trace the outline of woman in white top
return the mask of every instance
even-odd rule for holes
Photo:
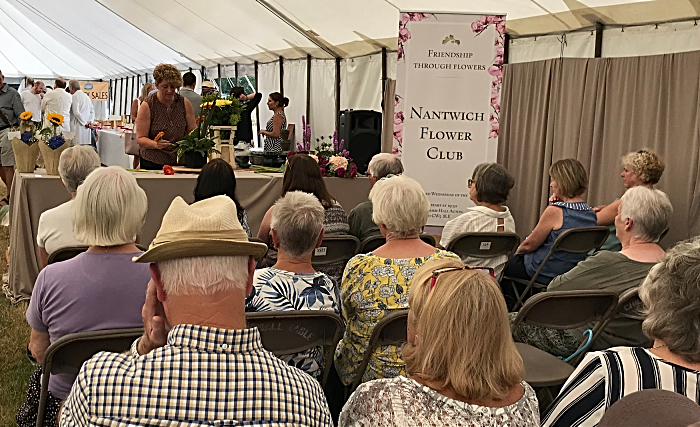
[[[647,316],[642,325],[645,335],[654,341],[651,348],[631,347],[616,347],[605,351],[589,353],[570,377],[549,409],[543,414],[542,425],[546,427],[553,426],[568,426],[590,427],[597,426],[607,409],[625,396],[644,389],[659,389],[672,391],[687,397],[696,403],[700,402],[700,238],[697,237],[689,241],[681,242],[666,253],[659,263],[654,266],[640,288],[639,295],[646,309]]]
[[[74,246],[87,246],[76,240],[74,235],[71,214],[71,208],[76,195],[78,186],[82,184],[89,174],[100,166],[100,158],[94,149],[90,146],[75,146],[67,149],[60,156],[58,170],[62,183],[71,196],[71,200],[44,212],[40,216],[37,235],[37,241],[42,269],[47,265],[49,255],[59,249]]]
[[[508,207],[501,205],[507,200],[509,192],[514,185],[514,180],[504,167],[496,163],[481,163],[473,171],[472,178],[468,180],[469,197],[476,206],[468,209],[465,213],[447,222],[443,230],[440,245],[445,248],[460,234],[478,232],[506,232],[515,233],[515,224]],[[475,258],[467,257],[461,260],[466,264],[474,266],[489,267],[494,269],[495,277],[499,278],[508,259],[506,255],[494,258]]]
[[[407,334],[408,341],[402,350],[408,376],[374,380],[362,384],[348,400],[339,418],[339,426],[409,426],[426,425],[484,427],[488,426],[525,427],[539,426],[538,401],[532,388],[523,381],[524,371],[523,363],[511,337],[505,302],[498,285],[484,269],[471,269],[454,260],[442,260],[427,263],[415,273],[410,292]]]

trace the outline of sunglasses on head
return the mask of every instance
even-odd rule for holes
[[[435,286],[438,276],[443,273],[455,271],[470,270],[484,270],[488,272],[491,277],[495,279],[494,269],[487,267],[478,267],[464,266],[462,267],[450,267],[438,269],[433,271],[430,284],[430,291],[432,291]]]

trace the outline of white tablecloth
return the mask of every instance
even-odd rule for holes
[[[122,134],[116,131],[98,130],[97,150],[102,163],[108,166],[119,166],[127,169],[133,167],[133,156],[125,154],[125,138],[132,136],[128,134]]]

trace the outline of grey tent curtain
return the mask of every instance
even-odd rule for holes
[[[666,169],[657,187],[668,194],[674,206],[674,214],[665,245],[700,234],[700,187],[697,182],[700,156],[700,126],[698,122],[698,107],[700,99],[700,52],[683,53],[631,58],[558,59],[505,66],[498,159],[514,176],[516,183],[508,203],[515,219],[518,233],[524,237],[532,230],[547,203],[549,188],[548,169],[555,160],[571,157],[579,159],[589,173],[589,190],[584,196],[591,206],[606,204],[621,196],[625,191],[620,177],[622,156],[631,151],[649,149],[661,155],[666,164]]]

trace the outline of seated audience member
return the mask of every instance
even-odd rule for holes
[[[141,308],[150,277],[147,266],[134,264],[132,258],[141,254],[133,242],[144,221],[147,210],[147,196],[130,173],[118,167],[95,169],[78,189],[71,211],[76,238],[89,245],[88,251],[66,261],[49,265],[41,271],[35,283],[26,317],[31,329],[29,349],[41,367],[48,346],[62,336],[72,333],[111,329],[140,327],[141,323]],[[54,426],[57,422],[56,416],[61,402],[66,399],[77,375],[71,374],[51,375],[48,387],[49,393],[44,426]],[[34,426],[36,421],[41,383],[41,370],[39,366],[30,379],[27,400],[17,413],[18,426]],[[75,149],[72,153],[95,152],[90,146],[69,148],[63,154]]]
[[[443,258],[460,259],[453,253],[437,249],[419,239],[419,233],[427,221],[430,204],[420,184],[407,176],[401,175],[382,179],[375,184],[369,196],[373,206],[373,219],[388,242],[371,253],[355,255],[347,264],[341,284],[342,310],[346,325],[345,333],[336,350],[335,357],[335,367],[342,382],[347,386],[353,381],[375,325],[384,317],[396,310],[408,308],[408,294],[415,269],[427,262]],[[390,378],[405,374],[405,368],[398,346],[388,346],[375,349],[362,381],[380,378]]]
[[[460,261],[443,260],[427,263],[416,272],[410,291],[407,331],[408,343],[402,348],[408,377],[373,380],[360,385],[345,405],[339,420],[339,426],[409,426],[430,425],[451,426],[489,427],[494,426],[523,427],[539,427],[539,411],[537,398],[533,389],[525,382],[523,362],[511,338],[506,306],[498,285],[486,270],[465,268]]]
[[[381,235],[378,226],[372,221],[372,202],[368,200],[357,205],[350,213],[348,218],[350,229],[350,234],[355,236],[361,241],[369,237]],[[399,175],[403,173],[403,166],[400,159],[394,155],[389,153],[379,153],[370,160],[368,167],[368,178],[371,189],[377,181],[389,175]]]
[[[248,217],[246,211],[237,199],[236,192],[236,179],[234,171],[230,164],[221,158],[210,160],[202,169],[197,179],[196,186],[194,192],[195,202],[203,200],[214,196],[223,195],[227,196],[233,200],[236,205],[237,213],[237,218],[248,236],[251,237],[251,232],[248,223]]]
[[[592,352],[587,355],[567,381],[552,405],[543,415],[542,426],[595,426],[609,407],[627,395],[645,389],[661,389],[679,393],[700,404],[700,398],[697,389],[700,372],[700,261],[700,237],[679,243],[665,254],[659,263],[653,267],[640,288],[640,298],[646,308],[646,318],[643,323],[643,331],[653,342],[652,348],[628,347],[617,347],[601,352]]]
[[[519,246],[517,253],[505,268],[505,276],[530,280],[539,268],[556,239],[560,234],[568,229],[595,226],[596,222],[596,215],[587,203],[580,196],[586,191],[588,184],[587,174],[581,163],[574,159],[564,159],[556,162],[551,166],[549,171],[551,179],[550,185],[552,192],[550,199],[551,204],[545,209],[538,223],[532,232]],[[586,254],[574,254],[559,251],[554,253],[549,259],[537,278],[537,283],[548,284],[555,277],[565,273],[570,270],[579,262],[586,258]],[[513,292],[509,284],[504,284],[502,288],[509,304],[513,304]]]
[[[348,219],[342,207],[328,191],[318,165],[313,158],[305,154],[298,154],[289,157],[283,179],[282,198],[289,191],[300,191],[312,194],[320,201],[325,210],[324,223],[325,235],[347,235],[349,231]],[[257,236],[270,246],[270,226],[274,205],[266,213],[263,219]],[[338,282],[342,276],[344,264],[324,266],[322,272],[328,275]],[[277,251],[270,247],[267,258],[268,265],[274,264]]]
[[[47,265],[49,255],[59,249],[74,246],[82,246],[86,244],[76,240],[71,219],[71,210],[76,194],[77,189],[92,171],[100,167],[100,158],[93,148],[89,146],[75,146],[66,149],[60,156],[58,170],[62,183],[71,196],[71,200],[44,212],[40,216],[37,234],[37,240],[42,268]]]
[[[470,199],[476,206],[468,209],[465,213],[447,222],[443,230],[440,245],[445,248],[459,235],[463,233],[488,232],[504,232],[515,233],[515,224],[508,207],[501,205],[507,200],[510,189],[514,186],[514,180],[503,166],[496,163],[482,163],[474,169],[472,178],[468,180],[469,194]],[[494,269],[496,278],[500,276],[508,260],[507,255],[495,258],[479,258],[467,257],[462,260],[466,265],[489,267]]]
[[[619,212],[615,220],[616,232],[622,244],[622,252],[601,251],[581,262],[570,271],[553,279],[548,286],[547,291],[594,290],[607,290],[621,294],[629,289],[638,287],[647,276],[650,270],[664,254],[664,250],[657,243],[663,231],[667,228],[673,209],[667,195],[659,190],[653,190],[640,186],[628,189],[618,204]],[[574,330],[556,330],[530,325],[519,326],[514,333],[514,340],[532,345],[557,356],[567,357],[577,350],[583,338],[584,331],[595,326],[591,324]],[[642,331],[641,321],[626,318],[612,319],[606,328],[593,344],[592,350],[604,350],[611,347],[624,346],[642,346],[649,343]],[[511,313],[513,320],[518,313]]]
[[[298,191],[291,191],[275,203],[271,223],[271,234],[273,245],[278,251],[277,262],[273,267],[255,270],[252,293],[246,298],[246,312],[293,310],[328,310],[340,315],[337,290],[332,280],[323,273],[316,272],[311,263],[312,255],[316,247],[320,246],[324,233],[323,227],[324,213],[323,205],[312,195]],[[280,357],[289,364],[295,366],[317,378],[321,378],[323,371],[323,352],[320,346],[301,353]]]
[[[251,292],[255,265],[254,257],[263,256],[266,245],[249,242],[237,219],[235,202],[225,196],[216,196],[190,205],[179,197],[174,199],[163,218],[161,227],[147,252],[134,261],[150,264],[151,278],[143,307],[144,335],[133,343],[130,354],[100,352],[83,364],[75,384],[61,412],[61,426],[108,425],[151,426],[157,425],[200,426],[251,425],[276,425],[333,426],[322,389],[318,382],[297,368],[289,366],[264,349],[258,328],[245,328],[245,295]]]
[[[620,175],[623,181],[623,184],[626,189],[641,186],[652,189],[655,184],[659,181],[663,173],[665,166],[659,156],[646,150],[642,150],[629,153],[622,158],[623,171]],[[598,226],[610,226],[610,234],[608,238],[601,248],[601,250],[618,251],[622,249],[620,240],[616,236],[614,223],[618,210],[620,199],[617,199],[608,205],[597,206],[593,209],[596,213]]]

